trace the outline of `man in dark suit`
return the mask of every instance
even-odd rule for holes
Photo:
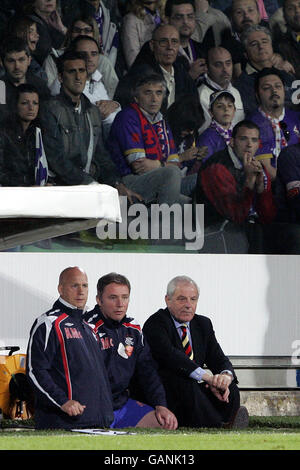
[[[204,316],[195,314],[199,295],[199,290],[195,282],[187,276],[177,276],[169,282],[165,299],[167,305],[167,309],[161,309],[150,317],[144,324],[143,331],[150,346],[153,357],[157,361],[161,377],[166,391],[168,406],[177,416],[179,426],[198,427],[224,427],[245,428],[248,424],[248,413],[246,408],[240,405],[240,397],[237,385],[238,381],[230,361],[225,355],[217,341],[210,319]],[[205,363],[208,369],[203,369]]]
[[[166,102],[163,103],[162,112],[164,114],[167,108],[176,100],[184,94],[191,94],[195,96],[195,101],[198,100],[197,86],[187,70],[186,66],[178,55],[180,44],[180,40],[179,33],[175,27],[171,25],[164,24],[157,27],[153,33],[152,38],[149,42],[145,43],[130,69],[128,73],[120,80],[114,96],[114,100],[118,101],[123,108],[131,102],[132,98],[132,87],[141,76],[154,72],[160,74],[166,82],[167,86]]]

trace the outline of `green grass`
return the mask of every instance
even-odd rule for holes
[[[135,429],[130,431],[136,433],[132,435],[100,436],[85,435],[76,433],[55,431],[44,431],[5,429],[0,430],[0,450],[110,450],[114,451],[139,450],[168,450],[172,451],[191,450],[300,450],[300,417],[270,417],[266,418],[260,417],[251,417],[249,429],[241,431],[232,431],[216,429],[182,429],[175,431]]]
[[[207,433],[198,433],[196,432],[192,434],[170,435],[155,434],[143,435],[139,434],[127,436],[88,436],[75,434],[73,435],[63,433],[55,435],[44,435],[40,433],[36,435],[25,435],[5,436],[1,437],[0,449],[3,450],[178,450],[295,450],[300,450],[300,435],[295,433],[249,433],[233,432],[227,433],[221,432],[213,434]]]

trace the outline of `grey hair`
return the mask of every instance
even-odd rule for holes
[[[199,288],[197,284],[194,280],[187,276],[183,275],[179,276],[174,277],[171,281],[170,280],[167,286],[167,293],[166,295],[170,298],[172,297],[178,284],[181,283],[185,283],[185,284],[189,283],[193,285],[196,289],[199,297]]]
[[[163,94],[164,98],[166,96],[167,88],[166,82],[162,76],[156,73],[145,73],[147,74],[141,76],[134,84],[132,88],[132,96],[134,97],[138,96],[139,90],[142,86],[152,84],[158,84],[162,85],[163,90]]]
[[[251,25],[253,26],[249,26],[242,34],[241,37],[241,41],[245,49],[247,48],[249,35],[254,32],[264,32],[270,39],[272,43],[272,37],[271,33],[269,29],[263,26],[259,25]]]

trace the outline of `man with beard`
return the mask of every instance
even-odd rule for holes
[[[285,99],[284,80],[280,72],[274,68],[265,68],[257,74],[255,85],[255,92],[259,105],[258,109],[249,116],[249,119],[254,122],[259,126],[261,131],[260,135],[261,143],[256,158],[260,160],[273,181],[276,176],[277,159],[282,149],[289,145],[293,145],[299,143],[300,129],[300,125],[298,113],[286,108],[284,104]]]

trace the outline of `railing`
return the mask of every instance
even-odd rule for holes
[[[257,390],[296,391],[300,392],[300,388],[295,386],[289,386],[286,382],[286,376],[284,376],[283,380],[279,381],[279,373],[275,376],[270,375],[274,371],[283,371],[295,370],[295,382],[296,380],[296,370],[300,368],[300,364],[297,364],[297,357],[285,356],[241,356],[233,355],[229,357],[235,370],[239,380],[239,388],[242,390]],[[247,383],[250,380],[243,380],[243,372],[252,370],[253,374],[251,384]],[[262,377],[262,371],[265,371],[264,375]]]

